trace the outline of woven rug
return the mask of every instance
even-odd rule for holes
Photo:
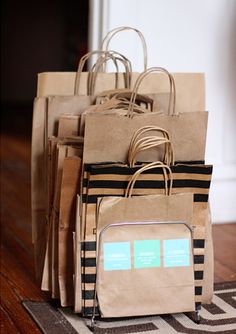
[[[155,334],[159,333],[164,334],[184,333],[189,334],[202,333],[236,333],[236,282],[229,282],[225,283],[220,283],[215,285],[215,291],[212,305],[204,305],[201,310],[201,321],[199,325],[194,322],[190,315],[184,314],[177,314],[158,316],[143,317],[128,319],[122,319],[109,321],[105,320],[96,321],[95,334],[127,334],[131,333],[148,334]],[[90,334],[92,333],[88,326],[90,325],[90,320],[82,318],[75,314],[71,308],[60,308],[56,303],[24,301],[23,305],[31,315],[41,329],[46,334]]]

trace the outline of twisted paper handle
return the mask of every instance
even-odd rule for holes
[[[101,62],[103,58],[107,59],[108,58],[112,60],[118,72],[118,68],[116,58],[119,58],[122,63],[123,61],[123,65],[127,67],[128,77],[130,82],[130,73],[132,70],[131,64],[129,60],[121,54],[117,52],[113,51],[94,50],[94,51],[89,52],[82,57],[81,58],[79,62],[77,71],[75,79],[75,86],[74,93],[75,95],[79,94],[79,90],[81,77],[81,74],[85,65],[86,61],[94,55],[100,55],[99,59],[97,61],[100,66],[101,67],[100,61]],[[93,71],[95,68],[97,67],[93,67]],[[89,96],[89,91],[87,93]],[[91,84],[87,86],[91,86]],[[93,66],[96,66],[96,62],[95,65]]]
[[[133,174],[129,182],[125,192],[125,197],[129,197],[129,199],[132,195],[135,183],[139,177],[142,173],[148,170],[159,168],[162,168],[164,176],[165,186],[165,195],[171,195],[172,192],[173,180],[172,172],[169,166],[166,165],[159,161],[157,161],[146,165],[143,167],[142,167],[137,171]],[[167,171],[169,174],[170,185],[168,189],[168,186]]]
[[[134,134],[131,140],[129,149],[128,154],[128,162],[131,167],[135,166],[136,161],[136,157],[139,152],[145,150],[165,144],[165,151],[164,155],[163,160],[166,165],[170,165],[174,164],[174,152],[172,143],[170,140],[169,132],[162,128],[155,126],[144,126],[137,130]],[[143,135],[151,131],[151,132],[156,131],[162,135],[162,137],[158,136],[147,136],[140,138]]]
[[[128,160],[131,167],[135,166],[136,161],[136,157],[139,152],[153,148],[164,144],[165,146],[165,151],[163,159],[163,161],[166,165],[170,165],[172,164],[173,156],[172,151],[173,153],[172,145],[171,141],[167,139],[160,137],[155,136],[151,136],[144,139],[140,139],[136,144],[131,152],[131,156],[129,156]]]
[[[138,29],[126,26],[121,26],[123,27],[118,27],[108,32],[104,39],[103,38],[101,49],[105,51],[107,51],[111,40],[116,34],[121,32],[124,31],[129,31],[129,30],[133,31],[138,34],[139,37],[141,41],[143,50],[143,55],[144,61],[143,59],[144,65],[144,70],[148,69],[147,68],[147,48],[146,41],[143,35]]]
[[[126,57],[122,56],[122,57],[117,53],[113,51],[112,51],[108,53],[108,54],[100,56],[90,72],[89,75],[88,85],[88,89],[89,95],[94,95],[95,93],[95,87],[98,74],[104,67],[103,65],[107,63],[108,61],[112,60],[115,66],[116,71],[115,74],[115,87],[117,90],[118,86],[118,79],[119,69],[118,62],[122,64],[123,65],[125,70],[124,73],[124,77],[125,89],[129,89],[131,85],[131,77],[132,67],[130,62]]]
[[[173,115],[177,115],[176,110],[175,112],[176,96],[176,89],[174,79],[172,75],[165,69],[161,67],[152,67],[141,73],[137,79],[133,88],[133,93],[130,100],[129,113],[130,117],[132,117],[132,104],[135,100],[140,86],[145,77],[152,73],[158,72],[166,74],[169,79],[170,87],[170,94],[168,108],[168,114]]]

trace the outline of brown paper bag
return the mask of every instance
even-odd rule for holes
[[[40,244],[35,241],[34,248],[35,257],[37,260],[36,272],[42,275],[41,282],[41,289],[44,291],[52,291],[52,278],[51,274],[52,262],[52,235],[51,231],[52,219],[53,211],[52,213],[54,197],[56,177],[57,163],[57,150],[58,138],[53,137],[48,139],[48,151],[47,160],[44,168],[46,169],[47,173],[45,182],[47,186],[46,191],[47,196],[44,197],[47,198],[46,209],[46,220],[47,224],[45,228],[45,248],[39,248]],[[43,265],[39,266],[40,262]],[[43,223],[40,225],[44,227]]]
[[[97,261],[97,276],[96,285],[99,308],[103,317],[118,317],[157,314],[193,311],[195,309],[194,292],[193,258],[191,228],[186,222],[191,223],[193,194],[179,194],[171,196],[141,196],[130,198],[112,197],[102,198],[98,206],[98,227],[99,233],[97,239],[98,246]],[[176,252],[184,252],[184,246],[188,249],[187,253],[178,256]],[[172,250],[167,248],[173,245]]]
[[[208,217],[206,217],[206,222],[205,226],[206,226],[205,250],[205,259],[204,274],[203,278],[202,299],[202,303],[205,304],[209,304],[212,302],[214,285],[214,258],[213,245],[212,226],[212,222],[210,208],[209,203],[208,205]]]
[[[84,150],[84,163],[90,163],[112,161],[116,161],[125,162],[127,158],[127,154],[131,138],[134,132],[141,127],[150,125],[154,126],[158,126],[167,130],[170,134],[170,139],[173,144],[175,153],[175,159],[178,161],[203,161],[205,156],[205,150],[208,114],[206,111],[194,111],[186,113],[178,113],[175,107],[175,103],[177,96],[175,90],[174,78],[169,72],[161,68],[152,68],[141,74],[134,89],[134,93],[130,101],[130,105],[128,109],[128,115],[132,110],[132,104],[135,100],[137,90],[142,80],[148,75],[156,71],[164,71],[169,79],[170,84],[170,99],[168,104],[168,108],[171,112],[170,114],[151,112],[153,113],[135,114],[131,113],[132,117],[122,117],[117,114],[104,115],[88,114],[86,116]],[[156,155],[148,154],[150,160],[144,156],[139,157],[141,161],[150,161],[159,160],[160,157]],[[96,131],[96,138],[91,134]]]
[[[97,272],[96,287],[99,306],[102,316],[110,317],[155,314],[189,311],[195,310],[194,296],[193,257],[192,232],[193,194],[185,194],[171,195],[172,179],[170,168],[158,162],[149,164],[141,168],[132,176],[125,193],[125,198],[109,197],[99,199],[97,213],[97,226],[98,230],[97,241],[98,246],[97,253]],[[164,173],[163,178],[165,182],[165,195],[156,195],[131,197],[136,183],[143,172],[161,167]],[[170,182],[169,197],[167,188],[166,171],[170,173]]]
[[[33,122],[32,131],[31,164],[31,197],[32,219],[32,240],[34,244],[34,257],[36,277],[37,281],[41,282],[42,275],[42,271],[44,260],[44,255],[46,245],[47,225],[46,217],[47,203],[47,199],[45,195],[47,186],[45,182],[41,181],[45,179],[45,156],[44,158],[45,143],[42,136],[40,141],[38,138],[41,132],[41,121],[42,117],[41,110],[45,110],[46,106],[46,101],[43,97],[42,99],[35,99],[34,104]],[[39,154],[35,154],[37,150]]]
[[[81,223],[81,200],[80,196],[77,195],[76,215],[76,219],[75,240],[75,254],[74,258],[75,262],[75,267],[74,271],[75,275],[74,280],[74,293],[75,291],[74,300],[74,311],[78,313],[81,313],[82,309],[82,295],[81,274],[82,276],[81,267],[81,231],[80,227]]]
[[[80,139],[66,139],[65,140],[55,139],[53,140],[54,144],[54,148],[53,153],[57,157],[50,157],[51,161],[55,161],[52,166],[56,166],[54,173],[51,174],[51,178],[55,181],[48,181],[47,184],[53,183],[54,185],[51,196],[45,196],[52,199],[52,203],[48,205],[50,207],[49,218],[48,235],[44,237],[47,242],[45,257],[43,258],[44,254],[42,250],[40,255],[38,252],[38,259],[44,259],[44,265],[42,275],[41,290],[52,291],[52,297],[54,298],[59,297],[58,269],[58,222],[61,185],[62,173],[63,162],[66,156],[75,156],[73,155],[81,156]]]
[[[54,198],[53,206],[52,225],[52,297],[55,298],[59,297],[59,289],[60,291],[58,276],[58,248],[58,241],[59,243],[58,237],[59,219],[58,214],[60,205],[61,187],[62,177],[63,163],[66,156],[77,156],[81,157],[81,152],[80,148],[72,147],[59,144],[58,145],[57,171],[56,182]]]
[[[70,306],[74,305],[74,279],[73,234],[75,230],[76,210],[76,197],[80,192],[79,188],[80,184],[81,163],[81,159],[76,156],[65,158],[63,165],[60,200],[59,221],[58,253],[58,270],[59,278],[60,300],[62,306]]]
[[[59,119],[58,130],[58,134],[56,135],[60,138],[62,137],[79,136],[80,123],[80,119],[79,115],[67,114],[63,114]]]

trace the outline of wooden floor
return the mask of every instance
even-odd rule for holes
[[[30,209],[30,135],[13,135],[6,132],[2,134],[1,143],[1,237],[1,327],[1,333],[21,333],[25,334],[32,333],[40,333],[40,331],[22,306],[21,301],[25,299],[38,300],[42,300],[46,297],[35,283],[34,278],[33,255],[32,255]],[[226,225],[217,225],[213,226],[213,231],[215,254],[215,282],[230,281],[236,280],[236,224],[228,224]]]

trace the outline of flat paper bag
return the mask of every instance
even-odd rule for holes
[[[61,186],[59,217],[59,228],[58,251],[58,270],[59,278],[60,300],[62,306],[70,306],[74,305],[74,280],[73,282],[74,271],[73,232],[75,231],[76,211],[76,197],[79,193],[79,189],[81,168],[81,159],[77,157],[69,157],[64,159]]]
[[[78,115],[67,114],[63,114],[59,119],[58,130],[58,134],[56,135],[60,138],[61,137],[66,137],[77,136],[79,135],[80,121],[80,116]]]
[[[41,111],[46,109],[46,101],[45,97],[40,99],[35,99],[34,103],[34,107],[32,131],[31,158],[31,207],[32,211],[31,215],[32,219],[32,240],[34,244],[34,257],[36,278],[38,282],[41,282],[45,248],[46,248],[47,228],[46,216],[47,206],[47,197],[45,196],[47,184],[44,182],[45,178],[45,170],[46,166],[44,152],[46,143],[44,141],[44,133],[42,129],[42,125],[44,128],[44,116]]]
[[[191,230],[183,222],[192,224],[193,194],[181,194],[169,196],[141,196],[130,198],[102,198],[98,206],[98,236],[97,241],[98,245],[97,274],[97,293],[99,308],[103,317],[119,317],[195,311],[194,291],[193,256]],[[122,226],[122,223],[130,223],[142,224]],[[111,223],[117,223],[118,226],[107,228]],[[142,225],[149,221],[150,225]],[[174,224],[177,220],[181,223]]]
[[[45,253],[44,263],[41,286],[42,290],[51,291],[54,298],[59,297],[58,267],[58,217],[60,198],[63,161],[68,156],[81,156],[81,149],[76,147],[77,142],[74,143],[75,147],[66,144],[66,142],[62,142],[55,140],[54,146],[55,150],[54,153],[57,157],[51,157],[51,161],[55,159],[55,164],[51,165],[56,167],[54,173],[52,173],[51,178],[54,179],[49,182],[50,185],[51,181],[54,185],[53,189],[51,189],[52,205],[51,209],[49,213],[49,222],[48,235],[44,237],[47,242],[46,255]],[[42,254],[38,253],[38,259],[42,258],[44,255],[43,249],[40,253]]]
[[[76,216],[75,240],[75,247],[74,266],[75,264],[74,273],[75,273],[74,278],[74,294],[75,292],[74,301],[74,311],[80,313],[82,309],[82,295],[81,274],[82,274],[81,267],[81,231],[80,227],[81,221],[80,214],[81,216],[81,209],[80,211],[81,205],[81,201],[80,196],[77,195]]]
[[[63,167],[63,163],[66,156],[81,156],[81,151],[79,148],[67,146],[67,145],[58,144],[58,154],[57,167],[56,182],[53,206],[54,210],[53,209],[52,228],[52,285],[52,297],[55,298],[59,297],[60,293],[58,292],[60,291],[58,275],[59,274],[58,259],[59,253],[58,255],[59,247],[58,249],[59,233],[59,219],[58,215],[60,203],[61,189],[62,175]]]

